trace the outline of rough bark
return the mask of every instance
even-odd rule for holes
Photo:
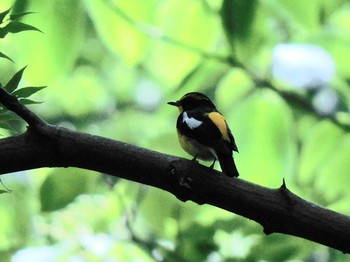
[[[318,206],[302,199],[288,190],[284,182],[280,188],[271,189],[250,183],[239,178],[228,178],[221,173],[188,160],[160,153],[121,142],[70,130],[47,124],[0,87],[0,103],[20,116],[29,124],[27,131],[21,135],[0,139],[0,174],[45,167],[76,167],[105,173],[162,189],[173,194],[179,199],[183,201],[191,200],[199,204],[209,204],[229,211],[253,220],[262,225],[266,234],[275,233],[289,234],[313,241],[339,250],[345,253],[350,253],[350,217],[335,212]]]

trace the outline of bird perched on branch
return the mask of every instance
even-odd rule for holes
[[[228,125],[224,117],[216,108],[212,101],[204,94],[197,92],[186,93],[179,101],[167,103],[170,105],[178,107],[180,113],[178,117],[176,127],[179,141],[183,149],[195,158],[193,160],[199,159],[207,161],[213,161],[212,168],[213,168],[216,160],[218,160],[222,170],[227,176],[234,177],[238,177],[239,175],[232,156],[232,151],[238,151],[234,138]]]

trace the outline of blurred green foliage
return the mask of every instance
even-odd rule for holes
[[[81,131],[108,137],[166,153],[188,157],[178,146],[175,131],[176,111],[165,104],[176,99],[189,91],[203,91],[214,100],[229,122],[240,151],[235,157],[242,179],[273,188],[279,187],[285,177],[288,187],[302,197],[345,214],[350,214],[348,189],[350,185],[348,158],[350,151],[349,129],[345,125],[349,123],[350,41],[350,3],[345,0],[288,1],[284,0],[140,0],[128,1],[106,0],[3,0],[0,4],[0,12],[4,12],[13,6],[12,12],[0,16],[0,21],[16,20],[17,29],[8,28],[9,32],[36,30],[17,34],[6,34],[0,40],[1,83],[8,83],[7,88],[21,98],[44,102],[30,107],[51,124],[57,124]],[[335,250],[294,237],[276,234],[268,236],[263,235],[261,227],[253,222],[214,207],[181,202],[166,192],[127,181],[77,169],[41,169],[0,176],[2,180],[13,192],[0,194],[0,261],[249,261],[344,261],[346,256]],[[296,43],[309,43],[323,47],[333,58],[336,65],[336,75],[330,84],[344,103],[329,116],[319,115],[294,97],[300,98],[312,107],[309,90],[296,90],[272,77],[270,71],[274,47],[281,42]],[[0,119],[0,134],[4,137],[25,129],[12,114]],[[0,116],[10,114],[1,108]],[[0,36],[6,26],[1,24]],[[49,87],[37,93],[44,85]]]

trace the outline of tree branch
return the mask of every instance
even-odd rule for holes
[[[221,173],[188,160],[160,153],[117,141],[74,131],[55,126],[49,125],[35,116],[31,118],[35,114],[17,101],[17,105],[12,105],[8,108],[20,116],[24,115],[27,122],[36,128],[29,128],[24,134],[0,140],[0,174],[43,167],[76,167],[105,173],[162,189],[173,194],[179,199],[183,201],[191,200],[199,204],[209,204],[254,220],[262,225],[266,234],[277,233],[289,234],[311,240],[339,250],[345,253],[350,253],[350,217],[332,211],[315,205],[300,198],[288,190],[284,182],[279,189],[271,189],[259,186],[240,179],[228,178]],[[4,92],[0,92],[0,102],[4,101]]]
[[[12,111],[22,118],[22,119],[28,123],[31,128],[38,128],[38,127],[47,125],[48,124],[44,121],[38,116],[31,111],[25,106],[19,102],[17,98],[8,92],[0,86],[0,103],[4,105],[7,109]]]

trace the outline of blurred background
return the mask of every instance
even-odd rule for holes
[[[20,86],[48,86],[32,97],[41,104],[30,105],[32,109],[49,123],[122,141],[161,152],[189,158],[178,144],[175,129],[177,110],[167,105],[189,91],[200,91],[211,97],[228,120],[240,152],[234,156],[242,179],[272,188],[280,187],[284,177],[289,188],[300,196],[319,205],[350,215],[350,138],[348,133],[350,129],[349,105],[350,101],[350,2],[346,0],[253,0],[249,1],[207,0],[1,0],[0,13],[13,6],[13,13],[34,12],[20,20],[41,30],[11,34],[0,40],[0,50],[15,62],[1,58],[0,82],[4,84],[20,69],[27,65]],[[182,203],[168,192],[85,170],[69,169],[41,169],[0,176],[1,180],[13,192],[0,194],[0,261],[71,261],[296,261],[347,261],[348,257],[340,252],[306,240],[280,234],[264,235],[261,226],[252,221],[211,206],[199,206],[191,202]],[[21,132],[26,128],[23,122],[13,121],[10,128],[0,129],[3,138]]]

